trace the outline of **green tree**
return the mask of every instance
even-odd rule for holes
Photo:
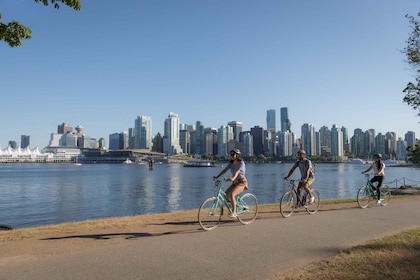
[[[31,39],[31,29],[23,25],[16,21],[12,21],[8,23],[2,23],[2,15],[0,12],[0,41],[3,41],[9,44],[10,47],[22,46],[22,39]],[[36,2],[40,2],[47,6],[51,3],[55,9],[59,9],[60,5],[59,3],[62,3],[76,10],[80,10],[81,8],[80,0],[33,0]]]
[[[412,31],[408,38],[406,42],[407,46],[403,51],[406,57],[407,62],[413,69],[416,73],[416,82],[412,83],[413,82],[408,83],[406,88],[402,91],[405,93],[403,100],[405,102],[415,110],[420,110],[420,22],[412,16],[406,15],[406,18],[408,18]],[[415,147],[408,147],[409,159],[412,163],[416,164],[420,163],[420,149],[419,145],[415,145]],[[420,16],[419,12],[417,16]],[[420,116],[420,112],[418,115]]]
[[[408,156],[409,161],[410,161],[414,164],[419,164],[420,162],[420,145],[416,144],[415,147],[409,147],[407,148]]]
[[[407,46],[404,48],[403,53],[405,54],[407,63],[410,65],[417,74],[416,78],[416,82],[409,82],[406,87],[403,91],[406,95],[404,96],[403,101],[405,102],[415,110],[420,109],[420,22],[412,16],[406,15],[406,18],[408,18],[412,31],[408,38],[406,42]],[[417,15],[420,16],[420,13]]]

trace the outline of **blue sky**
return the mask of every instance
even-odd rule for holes
[[[244,130],[257,125],[266,128],[266,110],[276,109],[278,130],[281,107],[288,107],[293,132],[299,137],[302,123],[312,123],[317,130],[324,125],[330,127],[334,124],[347,127],[351,137],[355,128],[366,130],[372,128],[381,133],[392,131],[402,138],[408,130],[420,135],[420,116],[403,101],[402,90],[408,82],[415,80],[414,72],[404,61],[405,57],[401,52],[411,30],[405,14],[416,15],[420,10],[420,2],[416,0],[327,0],[250,1],[244,0],[183,1],[158,0],[92,1],[82,0],[82,10],[78,12],[63,5],[59,10],[26,0],[3,0],[0,4],[3,22],[15,20],[32,28],[32,39],[24,41],[23,47],[12,48],[0,41],[0,92],[1,99],[0,122],[2,129],[0,135],[0,148],[6,148],[9,140],[20,142],[20,135],[31,135],[31,147],[48,145],[50,134],[57,131],[57,125],[64,122],[73,126],[82,125],[86,135],[99,139],[134,127],[135,117],[143,115],[152,117],[154,135],[163,131],[163,123],[170,112],[178,113],[181,123],[192,124],[200,120],[205,127],[219,127],[235,120],[243,122]]]

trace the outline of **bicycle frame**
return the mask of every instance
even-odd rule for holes
[[[226,199],[226,194],[221,187],[221,180],[218,179],[214,181],[214,196],[205,199],[200,206],[198,213],[198,221],[201,227],[205,230],[211,230],[217,227],[221,220],[225,206],[229,212],[233,212],[231,204]],[[250,224],[255,220],[258,213],[258,203],[256,197],[252,194],[248,192],[243,192],[235,197],[236,201],[236,211],[237,219],[243,224]]]
[[[377,187],[369,180],[370,176],[369,174],[365,174],[366,179],[367,177],[367,181],[364,186],[360,187],[357,193],[357,202],[360,208],[365,209],[363,208],[367,208],[371,200],[378,200],[378,193]],[[390,192],[381,188],[380,190],[381,192],[381,201],[378,203],[383,206],[384,206],[388,204],[390,199]]]
[[[314,203],[309,203],[310,194],[304,189],[304,193],[300,188],[304,188],[295,182],[298,182],[298,180],[293,180],[287,179],[290,186],[289,190],[288,190],[281,196],[280,201],[280,211],[281,215],[285,218],[289,217],[295,210],[295,209],[303,206],[308,214],[314,214],[318,211],[320,204],[320,196],[318,190],[314,189],[315,188],[310,188],[312,195],[314,198]]]
[[[293,191],[296,194],[297,200],[295,204],[295,206],[300,207],[302,207],[306,205],[306,195],[308,194],[306,190],[301,186],[299,186],[299,183],[297,185],[296,182],[301,182],[299,181],[301,180],[289,180],[290,187],[289,191]],[[302,190],[304,191],[302,195]]]
[[[230,213],[233,210],[231,205],[226,199],[226,193],[222,190],[221,185],[221,180],[215,180],[215,187],[217,187],[217,190],[215,190],[215,195],[214,195],[217,199],[214,203],[213,207],[217,207],[219,202],[221,202],[228,210]],[[244,202],[241,198],[240,194],[236,196],[236,211],[237,215],[240,215],[244,213],[249,211],[249,208]]]

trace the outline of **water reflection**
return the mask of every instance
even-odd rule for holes
[[[207,168],[187,168],[180,165],[156,165],[152,171],[145,165],[96,164],[79,166],[61,164],[9,164],[0,166],[0,224],[6,224],[15,227],[32,226],[99,218],[178,211],[189,209],[197,209],[204,199],[213,195],[213,176],[218,174],[223,167]],[[357,190],[367,179],[360,173],[367,168],[363,165],[343,164],[328,164],[316,163],[316,180],[312,186],[320,191],[321,199],[355,197]],[[293,163],[271,164],[247,164],[247,176],[249,183],[249,191],[255,194],[260,204],[278,203],[281,195],[289,187],[284,180]],[[420,184],[420,172],[415,168],[397,168],[387,167],[385,181],[389,185],[400,187],[403,179],[410,185]],[[291,176],[295,179],[299,178],[298,170]],[[229,183],[224,183],[223,187],[227,188]]]

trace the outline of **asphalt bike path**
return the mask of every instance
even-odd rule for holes
[[[345,249],[370,241],[379,237],[399,232],[406,229],[420,227],[420,200],[392,204],[392,198],[390,204],[383,206],[373,205],[366,209],[353,208],[340,210],[321,211],[313,215],[299,212],[286,219],[279,216],[275,218],[259,219],[249,225],[242,225],[238,222],[223,223],[213,231],[197,230],[157,236],[132,238],[120,243],[57,255],[24,259],[0,267],[0,279],[29,279],[33,280],[58,279],[87,279],[92,280],[125,279],[270,279],[275,275],[334,255]],[[232,220],[224,217],[224,221]]]

